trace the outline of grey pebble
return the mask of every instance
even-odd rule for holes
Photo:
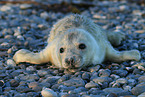
[[[108,82],[108,83],[112,81],[113,80],[109,77],[96,77],[98,78],[94,78],[93,80],[95,83],[99,83]]]
[[[92,88],[96,88],[100,86],[98,84],[93,82],[93,81],[90,82],[85,85],[85,88],[89,89]]]
[[[40,84],[37,82],[32,82],[28,84],[29,89],[30,88],[34,88],[38,86]]]
[[[27,9],[31,8],[33,6],[29,4],[21,4],[20,7],[20,9],[24,10]]]
[[[77,94],[65,94],[60,97],[81,97]]]
[[[82,79],[87,80],[91,79],[90,78],[90,73],[86,72],[85,71],[82,75]]]
[[[112,73],[119,75],[120,77],[124,77],[129,73],[125,70],[113,70]]]
[[[136,95],[137,96],[144,92],[145,92],[145,85],[143,86],[137,86],[133,87],[131,91],[133,95]]]
[[[104,94],[106,93],[102,90],[97,89],[99,88],[92,88],[88,91],[90,95],[91,94],[96,95]]]
[[[0,11],[3,11],[4,12],[12,10],[11,6],[9,5],[3,5],[0,9]]]
[[[16,66],[16,64],[12,59],[8,59],[7,62],[7,66],[11,66],[12,67]]]
[[[110,93],[114,93],[119,96],[131,95],[131,92],[125,91],[121,88],[106,88],[102,90],[105,92]]]
[[[145,97],[145,92],[144,92],[139,95],[137,96],[140,97]]]
[[[30,66],[26,68],[26,71],[32,72],[36,71],[36,67],[35,69],[34,66]]]
[[[10,82],[11,87],[17,87],[19,85],[19,81],[14,79],[13,78]]]
[[[123,78],[120,78],[115,81],[118,83],[123,84],[127,84],[128,83],[127,79]]]
[[[98,66],[93,67],[95,66],[91,67],[90,67],[87,69],[91,72],[98,71],[100,69],[100,65],[96,65]]]
[[[42,12],[40,15],[41,18],[48,19],[50,18],[49,14],[46,12]]]
[[[145,82],[145,76],[142,76],[138,78],[139,83]]]
[[[34,91],[26,86],[19,86],[15,88],[17,89],[16,90],[21,93],[33,92]]]
[[[56,82],[57,84],[57,82],[60,77],[61,76],[52,76],[48,77],[41,82],[45,83],[47,83],[45,82],[52,84],[50,85],[54,85]]]
[[[79,87],[82,86],[82,87],[85,86],[85,82],[80,78],[73,78],[69,80],[63,82],[64,85],[69,86]]]
[[[99,76],[102,77],[106,77],[110,76],[111,71],[107,69],[106,70],[102,69],[101,69],[99,71]]]
[[[48,71],[46,70],[37,70],[37,74],[41,77],[42,77],[48,74]]]

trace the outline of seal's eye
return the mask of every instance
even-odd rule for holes
[[[60,48],[60,53],[63,53],[64,52],[64,48]]]
[[[82,50],[86,48],[86,45],[83,43],[79,44],[79,47],[78,48]]]

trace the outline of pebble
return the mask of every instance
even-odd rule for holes
[[[21,4],[20,7],[20,9],[24,10],[29,9],[33,6],[29,4]]]
[[[9,45],[9,43],[8,42],[4,42],[0,44],[2,45],[0,46],[8,47]]]
[[[12,10],[11,6],[9,5],[3,5],[0,9],[0,11],[6,12]]]
[[[26,72],[27,71],[31,72],[36,71],[36,68],[32,67],[34,66],[30,66],[26,68]]]
[[[93,80],[95,83],[99,83],[108,82],[108,83],[112,81],[113,80],[109,77],[96,77],[98,78],[94,78]]]
[[[8,59],[7,62],[7,66],[15,67],[16,65],[16,64],[12,59]]]
[[[88,72],[84,72],[82,75],[82,79],[87,80],[91,79],[90,78],[90,74]]]
[[[106,77],[110,76],[110,70],[108,70],[100,69],[99,72],[99,76],[102,77]]]
[[[88,91],[90,95],[91,94],[96,95],[104,94],[106,93],[102,90],[97,89],[99,88],[92,88]]]
[[[145,82],[145,76],[142,76],[138,78],[139,83]]]
[[[44,87],[41,92],[41,95],[44,97],[58,97],[57,93],[52,90],[53,89],[47,88]]]
[[[133,95],[136,95],[137,96],[144,92],[145,92],[145,86],[136,86],[134,87],[133,87],[131,91]]]
[[[87,69],[91,72],[98,71],[100,69],[100,65],[98,65],[94,67],[90,67]]]
[[[56,83],[57,81],[60,77],[61,76],[51,76],[49,77],[48,77],[41,82],[45,82],[44,83],[46,82],[52,84]]]
[[[49,73],[45,70],[37,70],[38,75],[41,77],[43,77]]]
[[[10,82],[10,85],[13,87],[17,87],[19,85],[19,81],[14,79],[13,78]]]
[[[127,85],[122,88],[126,91],[131,91],[131,89],[132,87],[128,85]]]
[[[18,40],[24,41],[25,40],[23,36],[19,35],[17,37]]]
[[[87,89],[99,87],[99,85],[98,84],[93,82],[93,81],[90,82],[85,85],[85,89],[86,87]]]
[[[47,12],[42,12],[40,15],[40,17],[45,19],[49,19],[50,16],[49,15]]]
[[[37,82],[32,82],[28,84],[29,89],[30,88],[34,88],[38,86],[40,84]]]
[[[114,93],[118,95],[119,94],[123,92],[124,92],[122,88],[106,88],[102,90],[105,92],[110,93]]]
[[[138,97],[145,97],[145,92],[143,94],[142,92],[139,96],[138,94]]]
[[[115,81],[118,83],[123,84],[127,84],[128,83],[127,79],[123,78],[120,78]]]
[[[119,75],[120,77],[124,77],[129,73],[125,70],[113,70],[112,73]]]
[[[68,86],[81,87],[85,86],[85,82],[80,78],[73,78],[69,80],[63,82],[64,85]]]
[[[4,87],[5,86],[5,82],[2,80],[0,80],[0,87]]]

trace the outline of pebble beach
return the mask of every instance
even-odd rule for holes
[[[46,96],[49,97],[145,97],[145,4],[144,0],[137,1],[133,0],[85,0],[87,1],[79,0],[29,0],[32,2],[25,2],[25,0],[21,0],[24,2],[19,2],[19,0],[2,0],[0,3],[0,97],[41,97],[45,95],[45,92],[52,96]],[[53,25],[60,19],[73,13],[80,14],[91,18],[94,22],[102,27],[107,30],[114,31],[121,31],[125,33],[126,37],[119,46],[114,48],[120,51],[123,50],[129,50],[136,49],[140,51],[141,55],[141,61],[128,61],[120,63],[105,62],[101,64],[96,64],[96,66],[89,66],[78,71],[74,72],[69,72],[66,70],[60,69],[56,67],[50,63],[37,65],[35,64],[24,63],[16,64],[13,59],[13,55],[20,49],[27,49],[34,52],[38,52],[45,48],[50,31]],[[3,1],[9,1],[7,2],[1,2]]]

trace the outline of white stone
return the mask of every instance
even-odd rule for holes
[[[44,87],[43,88],[41,92],[41,95],[44,97],[58,97],[56,91],[55,93],[52,89]]]
[[[27,9],[28,9],[32,7],[32,5],[28,4],[22,4],[21,6],[20,4],[20,9],[24,9],[22,10]]]
[[[16,64],[12,59],[8,59],[7,61],[7,65],[10,66],[16,66]]]
[[[10,11],[12,8],[8,5],[3,5],[0,9],[0,11],[6,12],[4,11]]]

